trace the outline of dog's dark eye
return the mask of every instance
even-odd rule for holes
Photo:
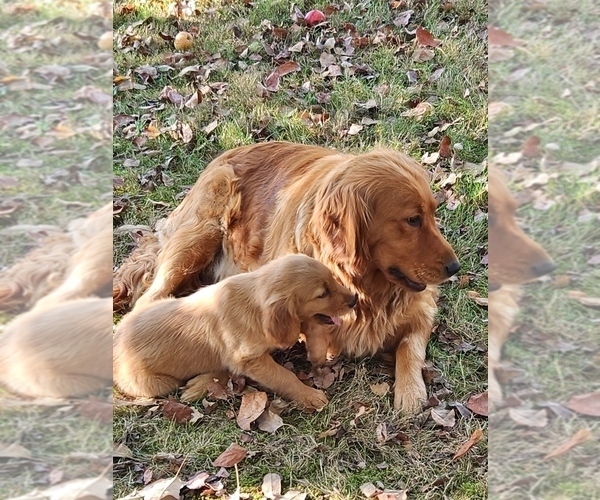
[[[317,298],[321,299],[326,297],[330,295],[330,292],[328,288],[326,286],[324,290]]]
[[[421,216],[417,216],[419,215],[415,216],[414,216],[407,219],[407,223],[411,226],[416,227],[420,227],[422,224],[422,220]]]

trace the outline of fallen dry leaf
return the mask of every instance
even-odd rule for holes
[[[193,414],[192,408],[185,404],[178,402],[171,397],[169,399],[163,407],[163,415],[166,419],[173,420],[178,423],[181,424],[189,422],[192,418]]]
[[[278,474],[274,473],[269,473],[264,476],[261,488],[262,493],[267,499],[271,500],[276,498],[281,495],[281,478]]]
[[[589,429],[585,428],[580,430],[572,436],[565,442],[558,446],[544,457],[544,461],[558,456],[563,454],[567,452],[573,448],[587,441],[592,437],[592,433]]]
[[[360,490],[363,495],[368,498],[371,498],[375,496],[382,491],[373,484],[374,483],[369,482],[365,483],[360,486]]]
[[[504,46],[515,47],[520,46],[522,42],[513,38],[510,34],[505,31],[495,27],[489,25],[488,30],[488,41],[489,45]]]
[[[426,29],[420,26],[416,30],[416,37],[419,45],[427,47],[436,47],[442,44],[440,40],[434,38],[430,32]]]
[[[273,412],[269,409],[266,409],[263,413],[257,420],[257,424],[260,430],[271,433],[275,432],[284,425],[283,419],[277,414]]]
[[[263,414],[268,400],[266,392],[256,391],[254,392],[248,392],[243,394],[240,408],[236,420],[239,427],[243,430],[250,430],[251,424]]]
[[[180,491],[184,484],[184,482],[177,477],[173,478],[161,479],[144,487],[139,493],[140,497],[145,500],[180,500]]]
[[[547,411],[544,409],[538,410],[523,408],[509,408],[509,415],[512,420],[518,424],[523,426],[537,428],[542,428],[548,425]]]
[[[16,443],[9,444],[0,442],[0,457],[5,458],[31,458],[32,456],[31,452],[24,447]]]
[[[424,101],[419,103],[414,107],[402,113],[401,116],[413,117],[419,120],[425,116],[433,111],[433,105],[428,102]]]
[[[451,140],[449,136],[445,135],[444,135],[441,140],[438,152],[440,157],[447,158],[452,156],[451,147]]]
[[[239,463],[246,457],[247,453],[246,449],[234,443],[233,443],[220,455],[214,461],[212,466],[219,467],[231,467]]]
[[[468,401],[466,405],[473,413],[483,416],[488,416],[488,391],[471,396]]]
[[[390,385],[386,382],[381,382],[383,383],[376,384],[372,384],[369,386],[371,390],[375,395],[380,396],[384,396],[388,393],[390,389]]]
[[[476,429],[471,435],[468,440],[458,450],[453,457],[453,460],[459,458],[469,451],[470,449],[482,439],[483,433],[481,429]]]
[[[454,409],[449,410],[441,408],[431,408],[431,416],[434,421],[439,425],[443,427],[454,427],[456,422]]]
[[[595,392],[573,396],[565,406],[570,409],[580,414],[592,416],[600,417],[600,390]]]
[[[539,157],[543,154],[540,148],[541,142],[540,138],[535,135],[530,135],[522,145],[521,152],[524,157],[528,157],[532,158]]]
[[[512,112],[514,108],[510,104],[503,102],[489,102],[488,105],[488,114],[489,120],[491,120],[500,114]]]

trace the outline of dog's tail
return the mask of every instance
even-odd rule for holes
[[[113,310],[116,312],[122,312],[132,307],[139,298],[150,285],[155,271],[157,255],[160,247],[158,237],[153,233],[147,233],[140,239],[139,246],[127,258],[116,271],[113,280]]]

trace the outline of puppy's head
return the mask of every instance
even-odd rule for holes
[[[372,272],[380,272],[389,282],[414,292],[423,291],[427,285],[441,283],[460,270],[460,265],[452,248],[440,233],[434,216],[437,205],[428,184],[428,179],[422,167],[409,157],[395,151],[377,150],[354,158],[339,167],[317,198],[313,223],[321,231],[320,240],[326,254],[351,276],[360,276]]]
[[[496,168],[489,168],[489,212],[488,216],[489,236],[489,287],[492,292],[504,284],[518,285],[533,280],[551,272],[555,268],[555,264],[545,250],[528,236],[524,232],[519,226],[515,218],[515,212],[518,206],[517,202],[511,195],[507,188],[502,175]]]
[[[328,268],[314,259],[304,255],[298,254],[284,257],[271,262],[262,268],[259,286],[265,297],[265,308],[263,312],[263,324],[266,335],[272,345],[283,348],[293,345],[298,339],[301,322],[313,320],[325,325],[340,325],[340,316],[351,310],[357,304],[357,296],[349,290],[336,282]]]

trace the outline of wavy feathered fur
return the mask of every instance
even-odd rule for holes
[[[453,250],[440,234],[434,216],[436,207],[424,169],[410,158],[398,152],[382,149],[356,156],[320,147],[278,142],[272,142],[238,148],[224,153],[207,167],[182,203],[157,226],[155,239],[149,239],[121,266],[115,277],[115,288],[120,308],[137,302],[137,308],[171,295],[185,295],[199,283],[212,283],[237,273],[251,271],[286,253],[303,253],[325,263],[341,283],[360,296],[356,310],[344,316],[341,327],[333,333],[332,350],[358,356],[385,350],[394,351],[396,363],[395,407],[413,411],[427,395],[421,372],[436,308],[436,285],[460,269]]]

